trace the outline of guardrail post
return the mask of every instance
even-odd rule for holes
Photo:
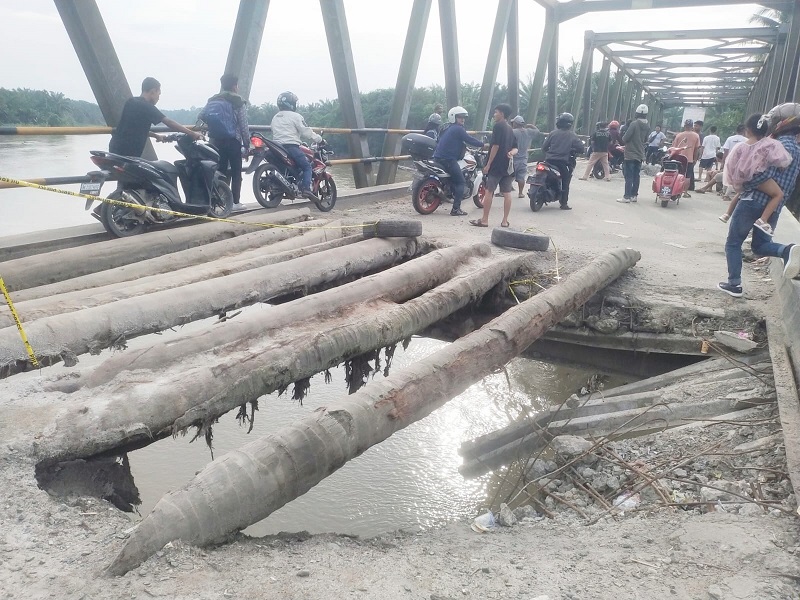
[[[438,3],[444,67],[446,99],[448,109],[460,104],[460,75],[459,58],[454,0],[440,0]]]
[[[236,74],[239,78],[239,93],[245,99],[249,99],[249,97],[263,35],[270,0],[240,0],[239,7],[226,62],[225,73]]]
[[[428,22],[432,0],[414,0],[397,79],[392,106],[387,125],[387,129],[402,129],[406,127],[416,77]],[[379,164],[377,179],[377,185],[383,185],[395,181],[397,167],[397,161],[384,161]],[[400,134],[386,133],[382,151],[382,156],[393,156],[399,154],[401,138]]]

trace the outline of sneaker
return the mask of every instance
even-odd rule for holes
[[[730,215],[726,213],[724,213],[717,218],[724,223],[726,223],[729,221]]]
[[[721,282],[717,285],[719,289],[733,297],[737,298],[742,297],[743,291],[741,285],[733,285],[727,282]]]
[[[630,200],[633,204],[634,203],[638,202],[638,196],[635,196],[630,199]]]
[[[232,207],[232,211],[237,211],[246,210],[246,207],[241,203],[234,203]]]
[[[800,274],[800,246],[794,244],[790,244],[785,248],[783,255],[784,265],[783,276],[786,278],[793,279]]]
[[[460,209],[452,209],[450,213],[451,216],[466,216],[468,213]]]
[[[631,199],[627,197],[622,197],[624,198],[618,198],[616,201],[620,203],[630,203],[631,201]]]

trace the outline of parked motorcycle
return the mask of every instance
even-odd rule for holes
[[[136,157],[128,157],[104,151],[90,151],[92,162],[102,170],[87,173],[90,181],[81,184],[80,193],[95,196],[99,195],[103,185],[113,173],[118,182],[118,188],[108,195],[109,199],[122,201],[138,207],[120,206],[104,202],[91,213],[100,221],[108,232],[118,237],[132,236],[141,233],[148,225],[169,223],[181,217],[161,211],[165,209],[191,215],[206,215],[226,219],[231,213],[233,205],[233,196],[224,174],[218,172],[219,155],[213,146],[203,141],[195,141],[188,135],[178,133],[167,136],[164,141],[176,143],[176,148],[185,158],[171,163],[167,161],[151,161]],[[178,189],[179,179],[187,202],[182,202]],[[89,211],[94,201],[87,200],[85,209]]]
[[[299,186],[302,174],[281,145],[256,132],[251,134],[252,160],[244,173],[253,173],[253,193],[259,204],[266,208],[276,208],[284,198],[292,200],[302,196]],[[327,170],[329,158],[334,152],[329,149],[325,139],[309,148],[303,144],[300,149],[310,159],[312,171],[312,191],[318,200],[312,200],[318,209],[323,212],[328,212],[334,207],[337,197],[337,188],[333,177]]]
[[[416,211],[421,214],[431,214],[444,202],[453,203],[453,193],[450,176],[432,156],[437,142],[426,136],[412,133],[402,137],[402,153],[411,155],[415,169],[411,187],[412,203]],[[482,169],[487,159],[487,153],[480,149],[468,149],[458,163],[465,180],[463,200],[472,197],[475,206],[483,208],[483,192],[485,185],[483,181]]]
[[[617,173],[622,167],[623,154],[615,154],[612,152],[608,152],[608,164],[610,173]],[[596,179],[605,179],[606,175],[603,169],[603,164],[599,161],[594,164],[590,177],[594,177]]]
[[[683,148],[669,148],[669,155],[662,163],[662,170],[654,178],[652,185],[652,190],[655,194],[655,203],[661,202],[661,207],[667,207],[670,201],[674,201],[677,205],[680,201],[681,195],[687,191],[690,183],[686,176],[688,164],[688,160],[680,153]]]
[[[562,190],[562,175],[558,168],[545,160],[537,163],[532,175],[528,175],[527,182],[529,186],[527,193],[530,201],[530,207],[533,212],[538,212],[545,204],[560,201]],[[568,164],[571,172],[574,171],[576,164],[576,158],[573,153]]]

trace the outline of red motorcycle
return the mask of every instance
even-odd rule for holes
[[[282,146],[256,132],[251,135],[251,161],[244,173],[253,173],[253,193],[259,204],[266,208],[276,208],[284,198],[292,200],[302,196],[299,187],[301,172]],[[309,158],[312,166],[312,191],[318,200],[313,200],[318,209],[323,212],[328,212],[334,207],[337,197],[336,185],[332,175],[327,172],[329,157],[333,152],[327,148],[327,144],[324,139],[310,148],[304,145],[300,146],[301,151]]]
[[[689,188],[689,181],[686,177],[686,173],[688,165],[688,160],[680,153],[683,148],[673,148],[668,149],[668,156],[662,161],[662,171],[656,174],[652,184],[652,191],[656,194],[655,203],[661,202],[661,207],[667,207],[670,200],[679,204],[681,196]]]

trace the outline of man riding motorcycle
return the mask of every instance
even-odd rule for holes
[[[304,138],[318,143],[322,141],[322,137],[314,132],[311,128],[307,126],[302,116],[296,113],[298,98],[293,92],[284,92],[277,97],[277,104],[279,111],[273,118],[271,122],[272,136],[274,143],[281,144],[302,174],[300,183],[301,193],[304,197],[313,200],[318,200],[314,195],[311,189],[312,171],[311,164],[299,147]]]
[[[458,162],[464,156],[466,145],[482,147],[483,142],[469,135],[464,128],[465,121],[468,116],[467,110],[460,106],[455,106],[448,111],[448,120],[450,124],[440,136],[433,157],[451,177],[451,183],[453,191],[453,205],[450,215],[460,217],[468,214],[459,207],[464,196],[465,180]]]
[[[545,161],[558,169],[561,174],[562,193],[560,199],[560,209],[565,210],[572,210],[568,204],[570,183],[575,165],[575,156],[583,153],[584,149],[583,143],[571,129],[575,119],[571,113],[563,113],[556,119],[556,129],[549,134],[542,147],[545,154]]]

